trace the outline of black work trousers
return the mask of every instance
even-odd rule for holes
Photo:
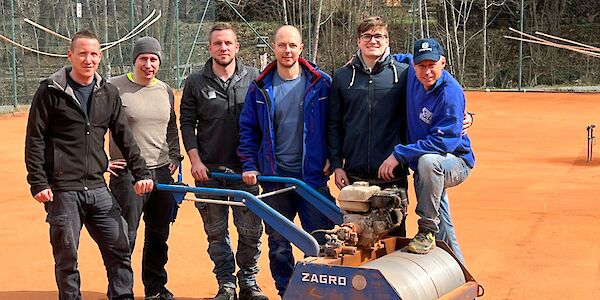
[[[90,235],[98,245],[106,268],[108,279],[108,288],[107,295],[109,299],[133,299],[133,274],[131,266],[126,224],[121,216],[119,207],[106,187],[83,191],[74,191],[54,192],[53,201],[44,203],[47,214],[46,220],[50,226],[50,236],[55,262],[55,275],[59,293],[59,300],[81,299],[80,284],[80,276],[77,262],[78,256],[77,252],[79,244],[81,228],[85,225]]]
[[[129,240],[129,249],[133,252],[142,212],[145,225],[145,232],[142,261],[142,279],[144,286],[145,295],[154,295],[158,293],[166,292],[167,274],[165,268],[168,258],[168,249],[167,240],[169,235],[170,225],[176,213],[177,207],[170,192],[156,191],[140,196],[136,195],[133,188],[133,177],[128,169],[117,172],[118,176],[111,175],[109,184],[111,191],[122,210],[122,215],[126,222]],[[167,165],[154,169],[149,169],[155,183],[171,184],[173,181]]]

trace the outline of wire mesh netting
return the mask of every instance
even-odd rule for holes
[[[387,20],[392,52],[408,52],[415,38],[430,36],[440,39],[447,50],[448,68],[465,87],[516,88],[522,87],[599,85],[600,60],[595,56],[570,49],[559,49],[548,43],[523,42],[520,53],[520,41],[504,38],[508,35],[533,40],[516,32],[510,31],[509,26],[520,31],[522,15],[524,33],[598,53],[593,47],[600,47],[600,1],[566,0],[553,1],[535,0],[368,0],[364,1],[354,0],[162,0],[158,1],[136,0],[123,1],[111,0],[56,0],[50,1],[16,0],[0,0],[2,35],[30,49],[55,54],[66,54],[69,43],[67,39],[80,29],[90,29],[98,35],[102,43],[124,40],[105,51],[99,71],[105,78],[131,71],[131,50],[135,38],[147,35],[156,37],[161,43],[164,55],[158,77],[178,89],[188,74],[201,68],[208,58],[206,51],[208,29],[215,21],[228,21],[236,26],[241,47],[239,57],[246,63],[260,68],[272,58],[268,44],[274,30],[282,24],[293,24],[301,30],[305,46],[303,56],[330,73],[345,63],[356,50],[356,27],[365,16],[381,15]],[[0,82],[5,88],[0,91],[0,105],[28,104],[39,82],[67,63],[67,59],[35,53],[5,41],[0,44]],[[579,42],[586,47],[538,35],[536,31]],[[156,19],[147,29],[138,30]]]

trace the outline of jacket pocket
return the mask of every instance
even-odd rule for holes
[[[46,219],[50,226],[50,240],[52,245],[54,249],[72,249],[74,242],[73,232],[71,227],[68,222],[68,215],[60,215],[54,216],[48,215]]]
[[[220,119],[225,118],[229,109],[228,105],[233,105],[233,99],[227,100],[221,93],[214,89],[207,87],[201,90],[202,101],[200,101],[200,105],[197,107],[200,118],[206,120]]]
[[[63,175],[62,164],[62,160],[65,158],[62,151],[56,147],[55,143],[53,146],[53,173],[54,177],[60,177]]]

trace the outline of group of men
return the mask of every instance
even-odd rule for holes
[[[326,182],[333,171],[336,186],[341,188],[355,181],[365,181],[384,187],[395,185],[407,188],[408,166],[414,171],[419,231],[406,250],[416,253],[427,253],[435,244],[436,237],[447,242],[462,261],[450,217],[446,189],[465,180],[475,162],[467,135],[463,134],[465,101],[461,86],[443,69],[446,63],[442,46],[433,38],[416,41],[413,55],[390,55],[387,25],[380,17],[369,17],[357,29],[357,52],[352,62],[336,71],[333,78],[301,57],[303,46],[301,35],[296,27],[285,25],[276,30],[273,41],[275,60],[261,72],[244,64],[236,56],[240,48],[234,28],[229,23],[217,23],[211,28],[208,38],[209,59],[203,69],[186,78],[180,109],[181,134],[196,186],[246,190],[254,195],[259,193],[257,175],[276,175],[300,179],[334,202]],[[131,257],[142,212],[145,223],[142,275],[146,299],[173,299],[173,295],[166,287],[167,240],[177,209],[169,193],[153,190],[153,183],[170,183],[181,158],[172,89],[155,77],[161,62],[161,45],[152,37],[138,38],[133,49],[133,72],[105,81],[96,72],[102,55],[97,37],[89,31],[81,31],[73,37],[67,54],[72,66],[62,69],[42,82],[33,100],[28,121],[25,156],[32,196],[45,205],[55,263],[55,273],[60,299],[80,299],[77,251],[80,231],[84,224],[100,248],[109,279],[108,299],[133,299]],[[237,252],[232,250],[228,229],[229,206],[197,203],[209,244],[208,251],[219,286],[215,299],[237,299],[239,285],[239,299],[268,300],[257,285],[256,278],[263,226],[261,220],[245,207],[232,206],[233,220],[239,236]],[[332,228],[332,222],[305,200],[295,194],[286,193],[263,198],[266,203],[292,221],[297,214],[305,231]],[[266,224],[271,272],[279,295],[283,296],[294,267],[291,243],[274,229]],[[210,178],[210,171],[241,172],[243,182]],[[111,133],[109,164],[104,150],[104,136],[109,128]],[[102,174],[106,171],[111,173],[108,190]],[[279,187],[260,183],[265,192]],[[406,235],[404,223],[397,234]],[[325,238],[321,235],[316,238],[322,244]]]

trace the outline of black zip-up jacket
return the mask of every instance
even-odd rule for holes
[[[193,149],[198,149],[201,160],[209,169],[214,171],[221,166],[229,168],[237,172],[241,172],[241,162],[236,152],[239,142],[239,118],[249,84],[259,75],[259,71],[255,68],[243,65],[240,60],[236,59],[236,70],[225,89],[212,69],[212,59],[208,59],[203,69],[190,75],[185,82],[180,110],[180,125],[183,142],[186,151]]]
[[[405,111],[405,97],[407,64],[397,62],[386,54],[385,58],[376,63],[372,71],[365,69],[358,53],[352,64],[340,68],[334,72],[332,87],[329,98],[328,145],[328,151],[332,169],[343,167],[349,176],[359,177],[363,179],[376,179],[379,166],[393,151],[394,146],[405,141],[406,124]],[[399,165],[394,172],[397,178],[405,177],[407,173],[406,166]]]
[[[127,120],[121,113],[121,101],[117,89],[96,74],[96,82],[89,105],[89,113],[86,117],[74,94],[73,90],[67,83],[67,74],[72,69],[65,67],[52,75],[41,83],[33,98],[29,114],[25,146],[25,160],[28,173],[27,179],[31,187],[31,194],[35,195],[46,188],[50,188],[54,191],[81,191],[106,186],[103,174],[107,168],[108,161],[104,148],[105,134],[109,128],[113,138],[123,154],[136,180],[151,178],[148,170],[127,124]]]

